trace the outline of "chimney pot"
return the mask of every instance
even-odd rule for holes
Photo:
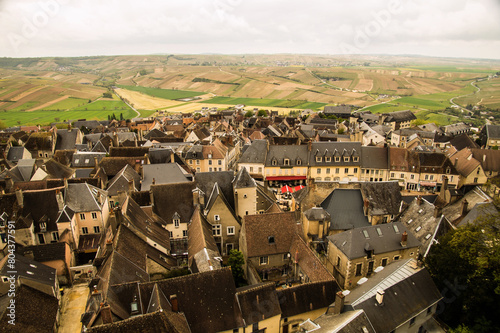
[[[101,307],[100,311],[103,324],[106,324],[113,323],[113,320],[110,306],[107,304],[105,304],[101,303]]]

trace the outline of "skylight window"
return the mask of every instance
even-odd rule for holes
[[[273,236],[269,236],[268,239],[268,243],[271,244],[275,244],[275,237]]]
[[[422,227],[420,226],[418,226],[415,230],[416,232],[420,231]]]
[[[399,233],[399,230],[397,225],[393,224],[393,228],[395,232],[395,233]]]
[[[380,236],[382,236],[382,232],[380,228],[376,228],[377,234]]]
[[[430,232],[429,234],[426,235],[425,238],[427,241],[431,236]]]
[[[409,224],[414,221],[412,220],[414,219],[410,219],[410,221],[409,219],[407,223]]]
[[[367,230],[363,230],[363,234],[365,238],[369,238],[369,234],[368,234]]]

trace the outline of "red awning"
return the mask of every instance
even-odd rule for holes
[[[292,188],[290,186],[286,185],[281,188],[281,192],[282,194],[287,192],[291,193],[292,192]]]
[[[305,176],[274,176],[270,177],[266,177],[266,180],[272,181],[285,180],[285,181],[290,180],[305,180],[308,178]]]

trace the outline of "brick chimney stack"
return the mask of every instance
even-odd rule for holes
[[[340,291],[336,293],[336,295],[334,307],[334,314],[336,315],[341,313],[343,309],[344,305],[344,301],[345,295]]]
[[[174,294],[170,296],[170,301],[172,309],[172,312],[176,312],[175,313],[179,312],[178,301],[177,296],[178,295]]]
[[[468,202],[465,198],[462,202],[461,207],[461,216],[465,216],[467,214],[468,210]]]
[[[108,303],[101,303],[101,307],[100,312],[103,324],[106,324],[113,323],[113,319],[111,309]]]
[[[406,231],[402,234],[401,239],[401,243],[400,243],[402,247],[406,247],[407,245],[407,241],[408,235]]]

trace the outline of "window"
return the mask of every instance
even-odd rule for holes
[[[45,239],[43,234],[38,234],[39,242],[41,244],[45,244]]]
[[[52,232],[52,240],[57,242],[58,240],[59,242],[59,233],[57,232]]]
[[[359,160],[359,157],[353,157],[353,161],[356,162],[360,161]]]
[[[344,157],[344,162],[349,162],[350,158],[348,157]]]
[[[259,167],[258,170],[259,173],[262,173],[262,167]],[[219,168],[219,171],[221,171],[221,168]]]
[[[353,172],[356,173],[358,172],[358,168],[354,168]]]
[[[289,255],[291,255],[289,253],[285,253],[284,255],[283,253],[283,260],[285,261],[289,259]]]
[[[316,156],[316,162],[322,162],[322,157],[320,156]]]
[[[215,224],[212,226],[213,236],[220,236],[221,234],[221,224]]]
[[[284,159],[284,164],[285,166],[289,166],[290,164],[290,160],[288,159]]]
[[[273,236],[269,236],[268,239],[268,243],[271,245],[275,244],[275,237]]]
[[[429,176],[430,175],[425,175],[425,180],[428,180]]]
[[[430,180],[433,180],[434,176],[435,175],[430,175]]]
[[[213,161],[212,163],[212,160],[209,160],[208,163],[210,165],[212,165]]]
[[[46,223],[44,222],[42,222],[39,224],[41,231],[45,231],[46,229]]]
[[[340,162],[340,157],[336,156],[335,158],[335,162]]]
[[[277,162],[274,158],[272,161],[272,165],[275,166],[277,165]]]
[[[388,259],[387,258],[383,258],[381,262],[381,266],[385,267],[387,264]]]
[[[213,171],[212,167],[209,167],[209,172],[212,172]],[[215,169],[215,171],[216,171],[216,170]]]
[[[200,160],[196,160],[196,165],[200,165]]]
[[[478,181],[478,179],[476,176],[473,181],[475,183],[479,182]]]
[[[336,174],[339,174],[340,171],[339,168],[336,168],[335,171]]]
[[[91,216],[92,214],[92,219],[97,220],[97,212],[92,212],[92,213]]]
[[[394,256],[394,261],[396,261],[400,259],[400,256],[398,255],[396,256]]]
[[[214,215],[214,221],[220,221],[220,215]]]
[[[301,160],[299,159],[297,159],[296,163],[297,165],[301,165]]]
[[[174,225],[177,229],[180,225],[180,220],[178,219],[174,219],[173,223],[174,221]]]
[[[94,233],[100,233],[100,227],[98,226],[94,226],[93,229],[94,229]]]
[[[188,231],[187,230],[183,230],[183,237],[188,237]]]
[[[261,264],[259,265],[267,265],[268,263],[268,257],[266,256],[264,257],[260,257],[259,263]]]
[[[222,165],[222,160],[219,159],[218,161],[218,165]]]
[[[250,167],[249,170],[250,173],[253,173],[253,167]]]
[[[414,325],[415,323],[416,317],[414,317],[410,319],[409,325],[410,327]]]
[[[414,180],[415,176],[414,174],[411,174],[410,177],[411,180]]]
[[[9,278],[7,277],[2,277],[2,282],[6,283],[9,282]]]
[[[326,174],[330,174],[330,168],[327,168],[326,170]]]
[[[228,227],[227,228],[227,235],[234,235],[235,233],[235,228],[234,226],[230,226]]]
[[[171,231],[169,231],[169,237],[172,238],[173,238],[173,232]]]
[[[317,174],[321,174],[321,170],[319,167],[317,170]]]
[[[327,162],[331,162],[331,157],[325,157],[325,161]]]
[[[357,265],[356,263],[356,269],[355,276],[359,276],[361,275],[362,267],[362,263],[358,263]]]
[[[345,168],[344,173],[347,173],[345,174],[349,173],[349,168]]]
[[[80,213],[80,220],[85,220],[85,214],[84,213]]]
[[[88,228],[86,227],[82,227],[82,234],[88,234]]]
[[[391,173],[390,175],[392,179],[393,178],[395,177],[395,173]]]
[[[336,265],[338,267],[340,267],[341,263],[341,259],[340,256],[337,256],[337,260]]]

